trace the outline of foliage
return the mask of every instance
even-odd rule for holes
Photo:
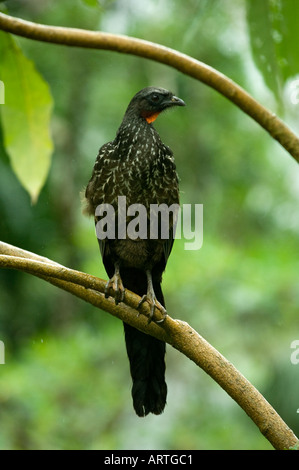
[[[280,101],[282,88],[288,80],[298,74],[299,60],[297,48],[298,29],[297,20],[299,12],[299,3],[295,0],[289,0],[285,1],[277,0],[273,1],[269,0],[258,2],[247,0],[247,5],[248,19],[253,56],[256,64],[263,75],[266,83],[275,95],[277,100]]]
[[[82,50],[18,39],[17,43],[23,52],[22,63],[33,62],[39,74],[29,67],[45,94],[49,95],[39,76],[49,84],[55,105],[52,117],[52,134],[55,147],[48,178],[34,207],[12,171],[6,133],[4,106],[0,106],[2,125],[0,140],[0,239],[48,257],[64,264],[105,278],[91,221],[81,215],[79,194],[88,181],[99,145],[113,138],[129,99],[143,86],[157,85],[172,89],[188,103],[183,113],[169,113],[159,118],[156,125],[163,139],[174,151],[181,180],[182,203],[204,203],[204,245],[198,252],[184,252],[182,240],[177,240],[164,277],[164,288],[168,309],[172,316],[186,320],[233,362],[265,395],[294,431],[298,433],[298,367],[290,363],[290,344],[298,335],[298,214],[298,165],[246,116],[212,90],[163,66],[142,59],[105,52]],[[168,348],[167,360],[168,406],[162,417],[135,418],[131,406],[129,376],[121,323],[51,286],[24,274],[0,271],[0,337],[6,347],[6,365],[1,367],[0,414],[0,448],[98,448],[215,449],[268,448],[268,444],[230,398],[175,351]],[[284,5],[289,2],[250,2],[251,10],[241,0],[138,1],[78,2],[12,2],[10,14],[42,23],[119,32],[159,42],[204,61],[231,77],[269,107],[275,108],[276,104],[263,83],[251,56],[253,34],[262,35],[261,15],[252,5]],[[253,56],[268,87],[285,102],[284,118],[298,132],[298,105],[292,104],[282,85],[294,74],[291,58],[296,47],[292,40],[289,14],[284,9],[279,16],[285,19],[279,50],[272,54],[266,41],[263,53],[267,61],[257,61],[258,50],[253,49]],[[281,78],[271,84],[262,63],[271,63]],[[39,128],[40,142],[46,146],[47,139]],[[25,145],[24,159],[34,154]],[[22,163],[22,151],[18,156],[18,169]],[[39,118],[35,124],[45,128]],[[34,169],[29,161],[27,169]]]
[[[5,148],[11,160],[12,168],[22,184],[29,193],[33,202],[36,201],[47,176],[50,165],[50,158],[53,147],[49,133],[50,117],[52,102],[47,85],[34,68],[33,64],[23,55],[21,50],[10,35],[1,31],[0,34],[1,76],[3,83],[7,84],[5,91],[6,103],[2,110],[2,120]]]

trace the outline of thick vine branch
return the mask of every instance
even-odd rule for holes
[[[164,322],[159,324],[152,323],[148,324],[146,317],[149,313],[149,307],[145,304],[142,311],[145,315],[138,315],[136,310],[140,297],[126,290],[125,303],[116,306],[112,299],[105,299],[104,295],[105,281],[84,273],[67,268],[50,260],[0,241],[0,267],[20,270],[42,278],[47,281],[108,312],[142,331],[166,342],[184,354],[207,373],[237,402],[253,421],[275,449],[286,449],[298,445],[298,439],[272,407],[247,379],[225,358],[185,322],[175,320],[168,316]]]
[[[0,242],[0,267],[20,270],[37,276],[116,316],[122,320],[143,331],[165,341],[184,354],[211,376],[244,410],[276,449],[287,449],[298,444],[298,439],[262,395],[216,350],[186,323],[167,317],[164,323],[158,325],[152,322],[149,326],[144,315],[137,316],[136,308],[140,298],[132,292],[126,291],[125,302],[117,306],[112,299],[105,299],[104,294],[105,281],[90,275],[69,269],[50,260]],[[299,139],[283,122],[259,103],[238,85],[214,69],[201,62],[179,52],[154,43],[130,37],[105,33],[41,25],[19,19],[0,13],[0,29],[21,36],[41,41],[71,46],[110,50],[139,56],[160,62],[170,66],[189,76],[199,80],[218,91],[255,120],[299,162]],[[149,308],[145,303],[142,307],[142,313],[149,316]]]
[[[216,90],[236,105],[259,124],[275,139],[299,162],[299,138],[273,113],[264,107],[242,88],[230,79],[213,68],[189,56],[167,47],[151,42],[127,36],[87,30],[43,25],[19,19],[0,13],[0,29],[17,35],[36,40],[46,42],[78,47],[109,50],[138,56],[153,60],[170,66],[189,76],[201,81]]]

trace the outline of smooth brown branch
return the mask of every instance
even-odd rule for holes
[[[228,393],[240,406],[258,427],[260,431],[273,446],[276,450],[290,449],[288,448],[298,446],[299,440],[274,409],[257,389],[222,355],[193,329],[187,323],[175,321],[171,319],[171,322],[165,322],[165,329],[168,334],[166,341],[197,364],[200,367]]]
[[[234,399],[253,421],[275,449],[287,449],[298,446],[298,439],[272,407],[247,379],[224,357],[193,329],[186,323],[167,316],[164,322],[159,324],[152,323],[148,324],[146,317],[137,313],[136,308],[140,300],[139,296],[126,290],[125,303],[116,306],[112,299],[105,299],[103,294],[105,287],[105,281],[84,273],[66,268],[60,264],[0,241],[0,267],[21,270],[39,277],[106,311],[146,333],[166,342],[185,355],[206,372]],[[150,308],[144,304],[143,311],[148,317]]]
[[[139,296],[127,290],[125,296],[125,300],[126,304],[116,305],[112,298],[106,299],[104,295],[106,283],[106,281],[94,276],[67,268],[49,259],[0,241],[0,268],[16,269],[39,277],[54,285],[63,289],[90,303],[96,307],[100,308],[139,329],[144,328],[147,333],[153,331],[157,334],[161,334],[161,329],[153,322],[147,329],[147,318],[150,313],[150,308],[145,303],[139,311],[144,314],[137,318],[137,314],[136,310],[140,300]],[[158,321],[161,318],[157,316]]]
[[[134,55],[160,62],[176,69],[185,74],[202,82],[216,90],[236,105],[258,123],[292,155],[297,162],[299,162],[299,138],[289,129],[287,125],[274,114],[263,106],[241,87],[224,75],[206,64],[176,50],[151,42],[127,36],[87,30],[43,25],[19,19],[0,13],[0,29],[24,37],[40,41],[70,46],[116,51],[116,52]]]

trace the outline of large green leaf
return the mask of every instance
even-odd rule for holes
[[[299,0],[247,0],[247,17],[250,36],[251,47],[254,60],[263,77],[266,84],[275,95],[278,100],[280,100],[282,87],[288,79],[298,74],[299,70],[299,64],[298,43],[299,35],[298,30],[299,4]]]
[[[36,202],[41,189],[45,182],[49,169],[53,146],[50,134],[50,117],[52,106],[52,99],[47,84],[37,71],[32,62],[25,57],[11,35],[0,31],[0,78],[3,82],[5,87],[5,104],[0,106],[5,147],[10,159],[12,167],[23,187],[29,192],[32,202]]]
[[[247,0],[247,17],[250,35],[251,48],[255,64],[262,74],[266,84],[274,94],[279,101],[280,95],[281,78],[277,58],[275,44],[275,36],[273,36],[273,28],[270,4],[268,0]]]
[[[94,7],[99,7],[100,5],[98,0],[83,0],[83,4],[84,3],[89,6]]]
[[[299,74],[299,55],[298,51],[299,37],[298,21],[299,17],[299,4],[298,0],[272,0],[271,4],[273,13],[273,19],[274,37],[276,34],[276,51],[282,78],[284,82],[291,77]]]

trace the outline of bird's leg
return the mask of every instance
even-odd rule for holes
[[[114,291],[115,295],[114,296],[116,305],[124,300],[125,291],[120,274],[119,264],[115,262],[115,270],[114,274],[110,280],[106,283],[105,290],[105,298],[108,298],[111,294],[111,290]]]
[[[166,309],[165,309],[157,299],[154,291],[151,272],[152,271],[148,270],[146,271],[147,279],[147,294],[142,297],[139,303],[137,308],[139,309],[142,304],[146,301],[150,304],[150,315],[148,321],[149,324],[152,320],[154,315],[155,309],[156,307],[163,315],[163,316],[162,320],[157,321],[156,323],[160,323],[164,321],[167,315]]]

